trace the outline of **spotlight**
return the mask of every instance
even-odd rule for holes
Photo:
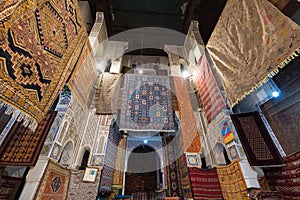
[[[182,72],[182,76],[185,78],[189,77],[190,76],[189,72],[185,70],[185,71]]]
[[[144,140],[144,142],[142,143],[147,144],[148,142],[148,140]]]
[[[279,92],[275,91],[273,91],[272,94],[272,96],[276,98],[277,97],[279,96]]]

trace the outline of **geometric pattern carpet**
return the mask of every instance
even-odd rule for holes
[[[98,188],[100,177],[100,173],[97,174],[96,181],[94,182],[83,182],[83,177],[85,172],[82,170],[72,170],[71,173],[70,182],[68,188],[68,192],[67,199],[86,200],[95,200],[96,195],[97,197]]]
[[[0,148],[0,165],[9,165],[30,166],[34,166],[36,163],[44,142],[47,136],[49,130],[55,118],[57,111],[52,111],[50,110],[39,124],[35,131],[33,131],[27,127],[28,128],[24,127],[22,121],[20,122],[16,121],[10,130],[8,134],[4,140]]]
[[[42,0],[27,0],[20,3],[14,8],[13,12],[8,12],[6,18],[0,18],[1,27],[0,32],[0,99],[9,104],[17,108],[27,115],[32,119],[33,127],[36,127],[38,122],[40,122],[51,107],[65,83],[71,74],[79,55],[83,45],[87,39],[87,33],[83,21],[81,20],[80,13],[76,0],[52,0],[48,1]],[[10,7],[8,7],[0,14],[5,14]]]
[[[283,195],[285,199],[293,200],[300,199],[300,151],[283,159],[286,165],[284,167],[276,168],[264,168],[265,175],[268,181],[269,185],[271,189],[279,192]]]
[[[219,182],[217,172],[215,168],[211,169],[206,169],[206,170],[195,168],[189,168],[189,174],[191,182],[193,194],[194,199],[223,199],[222,193]]]
[[[240,167],[239,163],[239,159],[234,161],[229,165],[220,167],[219,165],[217,168],[217,172],[222,192],[222,194],[225,200],[241,199],[242,200],[250,200],[250,199],[247,195],[247,189],[246,184],[244,180],[243,174]]]
[[[141,131],[157,131],[174,132],[174,126],[171,94],[169,78],[166,76],[154,76],[131,74],[125,74],[124,88],[122,94],[122,107],[120,119],[120,129],[124,130]]]
[[[39,186],[38,190],[36,194],[36,200],[65,200],[67,196],[67,192],[69,183],[70,175],[70,171],[67,169],[62,167],[58,164],[51,161],[49,161]]]
[[[251,166],[264,166],[279,165],[283,164],[283,161],[264,123],[261,118],[259,113],[257,112],[242,113],[238,114],[232,114],[231,117],[233,123],[235,127],[243,146],[249,162]]]

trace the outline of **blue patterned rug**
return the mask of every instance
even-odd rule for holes
[[[131,74],[126,74],[125,76],[124,87],[122,95],[122,108],[120,120],[120,130],[143,131],[174,131],[174,124],[173,115],[171,94],[169,78],[166,76],[151,76]]]

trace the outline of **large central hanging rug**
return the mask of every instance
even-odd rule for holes
[[[72,71],[87,37],[85,26],[81,19],[79,9],[76,0],[24,0],[14,9],[13,13],[6,18],[0,20],[0,99],[12,105],[28,115],[33,120],[36,128],[37,122],[41,121],[56,99]]]
[[[124,130],[141,131],[174,131],[174,124],[172,103],[169,78],[166,76],[150,76],[146,75],[126,74],[125,77],[124,87],[122,95],[122,106],[120,122],[120,129]]]
[[[51,161],[50,160],[45,171],[38,190],[36,194],[36,200],[66,200],[68,188],[70,176],[70,171],[67,169],[62,167],[58,164]]]
[[[211,169],[207,169],[189,168],[189,174],[191,182],[193,197],[195,200],[208,199],[214,199],[214,200],[218,199],[222,200],[223,198],[221,189],[220,184],[218,178],[217,172],[215,168]]]

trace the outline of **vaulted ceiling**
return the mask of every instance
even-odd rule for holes
[[[93,17],[97,11],[104,12],[108,33],[111,36],[123,31],[135,28],[146,27],[160,27],[172,29],[184,33],[186,33],[191,20],[199,20],[199,29],[205,43],[207,42],[227,1],[228,0],[88,0]],[[289,17],[291,17],[300,7],[298,0],[270,0],[273,4]]]

